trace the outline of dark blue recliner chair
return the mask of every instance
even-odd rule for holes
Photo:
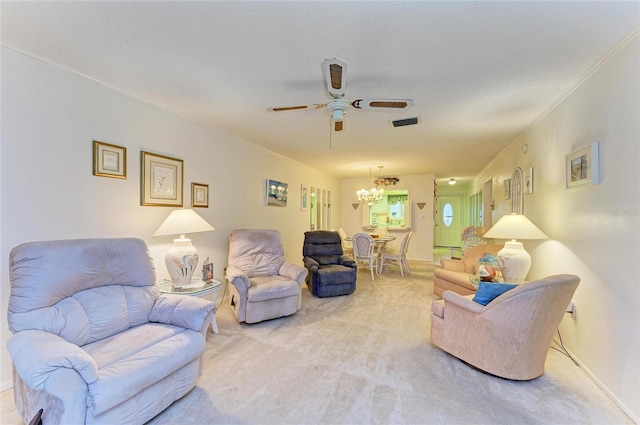
[[[328,297],[352,294],[356,288],[357,266],[353,259],[343,254],[341,238],[338,232],[330,231],[310,231],[305,233],[305,238],[303,246],[303,262],[308,271],[306,283],[310,291],[317,297]]]

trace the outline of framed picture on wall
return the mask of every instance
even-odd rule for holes
[[[266,191],[265,196],[266,200],[265,202],[267,206],[273,206],[286,207],[287,205],[288,189],[288,185],[289,184],[270,179],[266,179]]]
[[[179,159],[143,151],[141,151],[141,206],[164,206],[183,207],[183,160]]]
[[[534,172],[532,167],[528,167],[530,168],[525,169],[524,173],[525,189],[525,193],[528,194],[532,194],[534,191]]]
[[[511,195],[511,179],[505,179],[504,182],[504,190],[505,194],[504,199],[510,199]]]
[[[301,186],[301,211],[307,211],[308,197],[308,191],[306,187],[302,185]]]
[[[197,183],[192,182],[191,187],[191,207],[199,207],[208,208],[209,204],[209,185],[205,184]]]
[[[124,147],[97,141],[93,141],[93,175],[97,176],[115,178],[126,179],[126,148]]]
[[[599,185],[599,142],[593,142],[592,144],[566,155],[566,187],[570,188],[591,185]]]

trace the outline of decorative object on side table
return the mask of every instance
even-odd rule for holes
[[[183,160],[178,159],[143,151],[141,153],[141,206],[168,206],[183,207]]]
[[[595,142],[590,145],[566,155],[566,187],[569,188],[587,185],[599,185],[599,142]]]
[[[126,179],[126,148],[110,144],[97,141],[93,141],[93,175],[97,176],[115,178]]]
[[[484,238],[495,239],[511,239],[497,254],[498,262],[503,278],[506,283],[514,283],[518,284],[523,282],[531,266],[531,257],[524,248],[522,243],[515,239],[532,240],[547,239],[548,237],[542,231],[523,215],[512,213],[502,217],[492,228],[483,235]]]
[[[204,282],[208,282],[212,281],[214,277],[213,270],[213,264],[210,262],[208,256],[204,261],[202,269],[202,273],[203,273],[202,279]]]
[[[180,235],[180,237],[174,240],[174,244],[167,252],[165,259],[166,266],[172,281],[175,287],[182,287],[191,285],[191,279],[198,263],[199,257],[197,249],[192,245],[191,240],[185,237],[186,234],[203,232],[216,230],[212,226],[192,209],[179,209],[172,212],[152,236],[153,237]]]

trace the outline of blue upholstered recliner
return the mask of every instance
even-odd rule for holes
[[[327,297],[351,294],[356,288],[357,267],[354,260],[343,253],[341,238],[338,232],[328,231],[311,231],[305,233],[305,238],[303,246],[303,262],[309,272],[306,281],[307,286],[316,297]]]

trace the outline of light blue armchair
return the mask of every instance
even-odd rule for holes
[[[215,304],[201,299],[175,295],[162,295],[155,283],[155,271],[144,242],[137,239],[86,239],[27,243],[14,248],[10,255],[11,290],[8,311],[9,328],[14,335],[7,341],[14,368],[14,396],[17,409],[26,423],[40,409],[44,409],[42,419],[45,424],[141,424],[151,419],[194,387],[202,368],[201,356],[206,347],[206,331],[215,313]]]

